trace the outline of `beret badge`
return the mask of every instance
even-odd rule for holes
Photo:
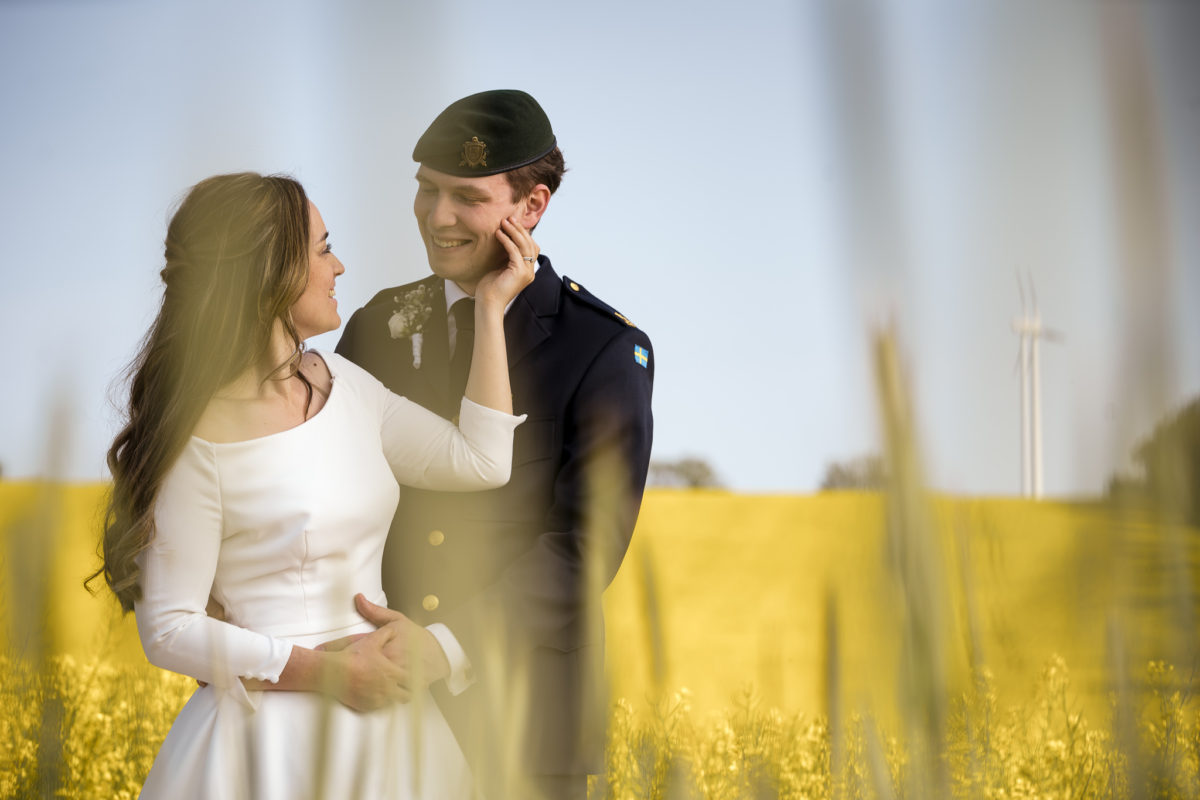
[[[485,142],[480,141],[477,136],[472,136],[471,140],[463,143],[462,148],[460,166],[478,167],[480,166],[487,167],[487,146]]]

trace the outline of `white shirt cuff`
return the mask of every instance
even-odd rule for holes
[[[425,627],[439,643],[450,665],[450,675],[445,679],[448,691],[453,695],[458,695],[474,683],[475,677],[470,662],[458,641],[451,631],[443,623],[434,623]]]

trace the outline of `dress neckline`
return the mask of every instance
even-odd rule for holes
[[[216,442],[202,438],[193,434],[189,439],[212,447],[235,447],[241,445],[248,445],[262,442],[292,433],[308,426],[325,415],[327,410],[335,395],[338,377],[325,353],[315,350],[310,350],[323,361],[330,374],[330,389],[324,403],[318,412],[295,426],[261,436],[227,442]]]

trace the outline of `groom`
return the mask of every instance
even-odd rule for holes
[[[528,415],[515,434],[512,479],[501,489],[457,495],[404,488],[384,556],[384,587],[393,610],[377,608],[358,597],[359,609],[372,621],[395,628],[404,644],[395,653],[430,686],[487,797],[586,798],[586,774],[602,771],[607,706],[603,686],[603,626],[600,595],[616,573],[631,538],[647,474],[652,435],[651,390],[655,365],[650,340],[633,322],[554,269],[545,255],[537,257],[535,279],[506,311],[505,324],[514,413]],[[414,211],[433,275],[421,281],[383,290],[350,318],[336,351],[374,373],[390,389],[451,420],[457,416],[473,342],[473,293],[479,278],[507,261],[494,233],[506,217],[530,231],[539,223],[566,169],[549,120],[537,102],[525,92],[504,90],[471,95],[448,106],[420,137],[412,156],[419,163]]]

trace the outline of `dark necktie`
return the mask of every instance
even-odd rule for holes
[[[474,298],[464,298],[455,302],[451,309],[456,325],[456,342],[450,364],[450,396],[452,400],[457,400],[463,396],[469,373],[474,341]]]

